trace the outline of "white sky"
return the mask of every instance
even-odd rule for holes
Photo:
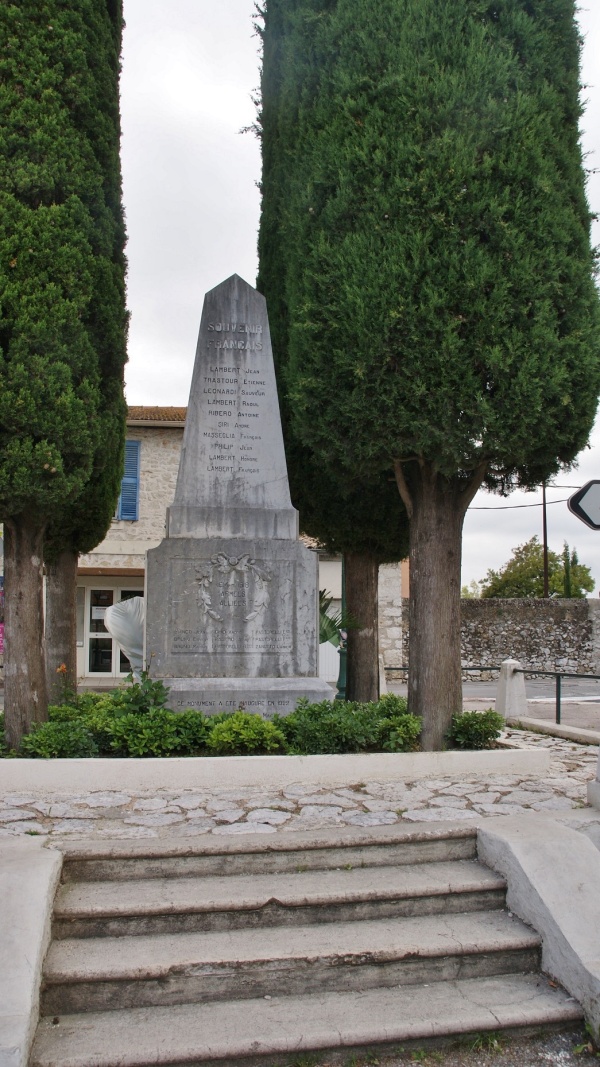
[[[204,293],[235,272],[254,285],[257,269],[256,245],[259,210],[260,151],[256,137],[238,132],[255,120],[252,98],[259,84],[258,40],[252,33],[253,0],[147,0],[124,0],[126,27],[123,52],[122,101],[124,195],[128,232],[128,302],[131,313],[127,394],[129,404],[187,405]],[[483,578],[490,567],[497,569],[509,558],[512,548],[541,532],[541,507],[506,508],[510,505],[538,503],[542,494],[514,494],[507,500],[480,492],[466,518],[463,545],[463,582]],[[595,0],[585,0],[578,13],[585,39],[582,72],[587,108],[581,126],[587,166],[600,168],[600,76],[595,58],[600,54],[600,7]],[[581,561],[591,566],[596,583],[600,587],[600,533],[591,530],[569,513],[565,502],[548,506],[549,546],[560,552],[564,539],[577,548]],[[600,475],[600,419],[588,450],[581,454],[578,469],[556,478],[556,484],[577,487]],[[591,175],[587,192],[592,209],[600,213],[600,174]],[[549,488],[548,501],[569,497],[575,489]],[[600,244],[600,225],[595,223],[594,241]]]

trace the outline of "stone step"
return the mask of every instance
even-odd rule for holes
[[[119,936],[229,930],[252,927],[301,925],[440,913],[444,911],[461,912],[504,907],[505,883],[503,878],[472,860],[356,869],[349,864],[338,870],[298,870],[293,874],[167,879],[159,878],[125,882],[69,883],[59,888],[55,903],[53,933],[55,938]]]
[[[232,932],[66,940],[52,943],[45,965],[42,1013],[48,1015],[162,1005],[313,993],[329,990],[360,990],[385,986],[435,982],[539,969],[539,936],[504,910],[389,920],[273,928],[266,937],[262,928]]]
[[[581,1018],[581,1007],[560,989],[553,988],[544,976],[514,975],[352,992],[326,992],[319,996],[277,997],[159,1007],[48,1017],[40,1021],[29,1067],[169,1067],[232,1064],[240,1060],[267,1065],[280,1063],[282,1057],[293,1056],[296,1061],[305,1053],[347,1053],[371,1049],[385,1050],[412,1042],[422,1044],[468,1033],[563,1026]]]
[[[476,858],[476,829],[461,824],[438,823],[425,826],[376,826],[367,828],[333,828],[319,832],[272,835],[250,834],[240,838],[201,838],[196,843],[189,840],[169,841],[64,842],[60,845],[64,855],[63,881],[112,881],[134,879],[280,873],[304,870],[333,869],[350,864],[354,866],[386,866]]]

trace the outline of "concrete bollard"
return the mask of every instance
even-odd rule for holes
[[[503,715],[505,719],[519,719],[527,717],[527,701],[524,675],[516,672],[522,668],[519,661],[512,659],[502,661],[496,699],[496,711]]]

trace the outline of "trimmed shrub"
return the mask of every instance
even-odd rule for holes
[[[50,705],[48,708],[48,722],[66,722],[81,721],[82,717],[82,711],[74,704],[67,703],[59,705]]]
[[[84,694],[71,702],[49,708],[49,722],[37,725],[23,740],[19,755],[32,758],[84,758],[106,755],[136,758],[203,755],[242,755],[284,753],[303,755],[366,752],[408,752],[418,750],[422,723],[420,718],[407,713],[407,699],[390,693],[373,703],[329,702],[311,704],[306,700],[299,702],[295,711],[287,717],[275,716],[272,721],[242,710],[207,716],[194,709],[174,713],[162,705],[169,695],[162,682],[152,682],[145,676],[141,682],[108,694]],[[448,739],[450,746],[466,749],[492,748],[504,725],[503,717],[490,710],[485,712],[464,712],[454,716]],[[3,744],[0,734],[0,758],[12,755]],[[0,714],[0,731],[4,720]]]
[[[180,742],[177,731],[176,717],[174,713],[161,708],[154,708],[143,714],[129,712],[116,717],[109,725],[111,737],[110,745],[114,755],[139,758],[169,756],[173,754]]]
[[[92,728],[99,732],[103,731],[113,755],[133,757],[187,756],[204,754],[211,727],[209,720],[201,713],[192,709],[179,713],[157,707],[142,713],[131,712],[110,718],[104,713],[96,712],[96,719],[92,721]]]
[[[493,748],[495,743],[504,727],[504,720],[502,716],[491,709],[482,712],[472,711],[464,711],[453,716],[448,737],[449,743],[458,748],[476,750]]]
[[[51,721],[35,726],[33,731],[22,739],[20,754],[30,758],[50,759],[55,758],[88,758],[98,755],[98,748],[91,732],[82,721]]]
[[[173,754],[182,755],[194,755],[205,754],[207,741],[211,731],[211,721],[201,713],[192,709],[189,709],[183,712],[174,714],[178,743]]]
[[[300,701],[295,711],[285,718],[277,719],[277,724],[286,737],[290,752],[296,754],[340,754],[352,752],[387,751],[406,751],[413,750],[421,729],[421,720],[406,713],[406,699],[390,694],[378,702],[370,703],[334,702],[324,701],[316,704]]]
[[[406,713],[406,714],[394,716],[380,720],[379,727],[379,739],[381,751],[389,752],[401,752],[418,751],[420,747],[419,740],[422,728],[422,721],[419,717]]]
[[[379,701],[375,705],[380,713],[385,717],[405,716],[408,712],[408,701],[406,697],[391,693],[387,693],[380,697]]]
[[[113,727],[118,717],[113,706],[107,700],[99,702],[82,715],[82,720],[93,736],[98,749],[98,754],[104,756],[114,754],[112,745],[113,737]]]
[[[207,747],[211,754],[224,755],[240,755],[282,753],[287,750],[286,739],[278,724],[263,719],[258,715],[238,710],[224,720],[213,725],[207,739]]]

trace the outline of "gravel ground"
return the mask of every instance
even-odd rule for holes
[[[425,1067],[550,1067],[597,1067],[600,1063],[600,1052],[594,1051],[586,1031],[581,1027],[564,1032],[527,1037],[513,1037],[501,1034],[487,1034],[466,1038],[454,1048],[414,1048],[383,1055],[368,1057],[349,1057],[345,1062],[345,1067],[408,1067],[408,1065],[421,1064]],[[305,1056],[297,1059],[291,1067],[334,1067],[330,1063],[317,1057]]]

